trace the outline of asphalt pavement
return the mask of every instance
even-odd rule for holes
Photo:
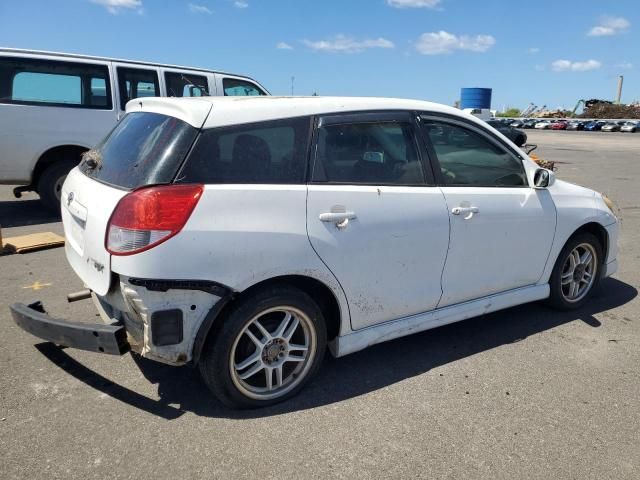
[[[116,357],[54,347],[20,330],[11,319],[7,304],[42,300],[52,315],[90,322],[97,315],[90,301],[67,305],[65,295],[83,286],[66,262],[62,248],[0,258],[0,479],[142,478],[146,479],[235,478],[309,478],[640,479],[640,304],[638,293],[640,274],[640,134],[528,131],[529,142],[537,144],[540,157],[558,162],[557,176],[607,193],[620,207],[622,222],[618,274],[604,282],[600,291],[583,310],[563,314],[539,304],[524,305],[378,345],[340,359],[327,358],[318,377],[298,397],[272,408],[238,412],[223,407],[209,393],[193,368],[166,366],[130,355]],[[35,193],[13,200],[10,187],[0,187],[0,223],[4,237],[44,231],[63,232],[58,219],[41,211]]]

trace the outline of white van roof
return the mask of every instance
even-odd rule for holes
[[[33,55],[45,57],[56,57],[67,60],[79,59],[84,60],[92,60],[106,62],[118,62],[155,67],[204,72],[209,73],[216,73],[235,76],[245,78],[253,81],[257,83],[255,79],[246,75],[217,70],[207,69],[199,67],[194,67],[150,62],[107,57],[93,56],[81,54],[48,51],[10,48],[6,47],[0,47],[0,54],[7,53],[14,55],[18,54],[25,55]]]
[[[178,117],[196,127],[209,128],[303,116],[354,111],[389,110],[414,110],[448,114],[464,118],[479,124],[485,124],[480,120],[455,108],[440,104],[418,100],[369,97],[323,97],[319,96],[303,97],[254,96],[248,97],[213,97],[183,98],[140,98],[132,100],[127,104],[127,112],[148,111]],[[204,103],[210,104],[210,113],[208,115]]]

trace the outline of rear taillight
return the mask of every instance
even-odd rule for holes
[[[108,224],[106,240],[106,248],[112,255],[130,255],[147,250],[167,240],[178,233],[185,225],[203,192],[203,185],[168,185],[143,188],[133,191],[121,199],[115,209]]]

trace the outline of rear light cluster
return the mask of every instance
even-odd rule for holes
[[[142,188],[130,193],[120,200],[111,217],[107,229],[106,248],[112,255],[130,255],[150,249],[167,240],[181,231],[201,197],[203,190],[203,185],[168,185]]]

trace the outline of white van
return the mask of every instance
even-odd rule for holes
[[[114,126],[124,113],[126,102],[139,97],[234,96],[268,95],[267,90],[249,77],[196,68],[70,54],[0,48],[0,184],[20,185],[13,190],[17,198],[23,191],[37,191],[47,209],[58,210],[61,188],[67,173],[79,162],[82,154],[100,141]]]

